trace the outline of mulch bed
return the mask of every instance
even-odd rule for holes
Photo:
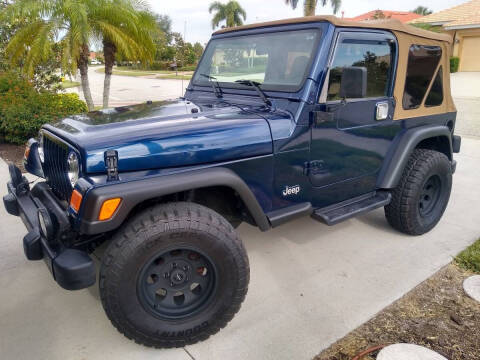
[[[0,141],[0,156],[4,161],[8,162],[12,162],[22,170],[22,172],[25,172],[23,165],[23,158],[25,149],[25,145],[18,145],[2,143]]]
[[[400,343],[411,343],[427,347],[451,360],[471,360],[480,359],[480,304],[467,296],[463,291],[462,282],[473,273],[464,270],[452,263],[419,285],[400,299],[379,313],[373,318],[317,355],[316,360],[350,360],[363,351],[377,345]],[[362,360],[374,360],[379,350],[362,358]]]

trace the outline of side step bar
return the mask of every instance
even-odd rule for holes
[[[315,220],[323,222],[328,225],[334,225],[340,222],[363,213],[382,207],[390,203],[391,199],[391,195],[389,192],[381,191],[376,191],[351,199],[319,209],[315,210],[311,216]]]

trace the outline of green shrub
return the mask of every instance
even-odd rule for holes
[[[458,71],[459,65],[459,57],[451,57],[450,60],[450,73],[454,73]]]
[[[467,270],[470,270],[475,272],[480,273],[480,239],[456,256],[455,260],[459,266]]]
[[[34,137],[43,124],[55,121],[69,115],[81,113],[87,111],[86,104],[80,100],[77,94],[63,93],[58,94],[50,91],[39,91],[35,89],[31,83],[12,73],[0,74],[0,139],[6,142],[20,144],[25,143],[30,137]]]

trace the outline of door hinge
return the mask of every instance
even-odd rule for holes
[[[115,150],[107,150],[109,151],[105,151],[104,155],[105,167],[107,171],[107,181],[115,181],[119,180],[118,171],[118,152]]]

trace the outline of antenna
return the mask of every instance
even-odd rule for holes
[[[184,36],[183,34],[184,47],[186,44],[186,31],[187,21],[185,18],[184,25]],[[183,74],[181,74],[181,80],[182,92],[181,96],[184,96],[184,91]],[[183,61],[185,61],[185,54],[183,54]],[[185,66],[184,62],[182,65]]]

